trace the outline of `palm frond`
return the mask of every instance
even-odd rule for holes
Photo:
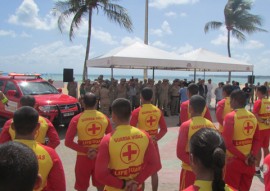
[[[224,24],[222,22],[216,21],[212,21],[207,23],[206,24],[204,28],[204,32],[206,33],[210,30],[208,29],[218,29]]]
[[[83,16],[87,11],[87,7],[86,6],[82,6],[80,10],[76,12],[76,13],[73,18],[70,26],[69,35],[70,41],[72,41],[72,39],[74,36],[74,28],[79,28],[80,23],[81,24]]]
[[[131,19],[128,14],[127,10],[121,6],[116,4],[111,3],[107,3],[102,6],[104,13],[107,17],[108,19],[117,23],[122,27],[124,27],[127,31],[132,32],[133,30],[133,25]]]
[[[247,41],[246,40],[246,38],[244,34],[240,31],[234,28],[230,31],[232,31],[232,36],[237,37],[235,38],[241,42]]]

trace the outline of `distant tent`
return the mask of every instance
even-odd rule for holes
[[[253,65],[249,64],[246,63],[232,58],[217,54],[218,53],[211,52],[202,48],[200,48],[193,51],[181,55],[183,60],[188,60],[192,67],[202,71],[210,71],[227,72],[231,71],[232,72],[252,72],[253,70]]]
[[[114,49],[103,55],[89,60],[87,62],[87,67],[112,68],[112,76],[113,74],[113,68],[140,69],[149,69],[172,70],[184,70],[189,71],[194,70],[194,80],[196,75],[196,71],[223,72],[253,72],[253,65],[242,62],[235,59],[223,56],[206,50],[201,48],[182,55],[179,55],[162,50],[142,43],[137,42],[126,47],[122,47]]]

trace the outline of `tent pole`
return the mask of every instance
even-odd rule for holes
[[[231,81],[231,71],[229,71],[228,80],[229,84]]]
[[[153,71],[152,75],[153,81],[155,77],[155,68],[153,67],[152,73]]]
[[[111,79],[113,79],[113,67],[111,67]]]
[[[196,83],[196,67],[194,70],[194,83]]]
[[[250,87],[251,85],[252,91],[250,92],[253,92],[253,95],[251,96],[250,105],[250,111],[252,111],[252,105],[254,102],[254,94],[255,89],[254,85],[253,80],[254,71],[252,69],[252,77]]]

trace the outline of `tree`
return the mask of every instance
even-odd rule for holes
[[[67,18],[72,17],[72,20],[69,31],[69,38],[71,42],[74,37],[74,29],[80,27],[82,23],[84,18],[88,19],[88,27],[87,42],[86,51],[83,70],[83,80],[87,79],[87,66],[86,64],[89,57],[90,49],[92,18],[92,14],[96,11],[97,15],[101,9],[106,16],[109,20],[118,23],[122,27],[131,32],[133,27],[132,22],[125,8],[117,4],[114,4],[113,1],[119,1],[117,0],[63,0],[56,2],[53,11],[55,15],[59,15],[58,20],[58,27],[61,32],[63,32],[65,22]]]
[[[243,42],[247,39],[244,33],[251,34],[257,32],[267,32],[267,31],[261,28],[262,24],[262,18],[258,15],[254,15],[249,12],[251,10],[252,6],[252,2],[248,0],[228,0],[228,1],[224,9],[225,22],[213,21],[206,23],[204,30],[206,34],[210,29],[218,29],[222,26],[225,25],[227,30],[227,42],[228,56],[231,57],[230,44],[231,33],[236,39],[237,39],[241,42]]]

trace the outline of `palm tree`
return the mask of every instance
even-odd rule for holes
[[[87,42],[86,51],[83,70],[83,80],[87,79],[87,66],[86,64],[89,57],[90,47],[91,33],[92,19],[92,15],[96,9],[97,15],[101,9],[106,16],[107,16],[109,20],[118,23],[122,27],[126,28],[130,33],[133,27],[132,22],[125,8],[117,4],[114,4],[113,1],[119,1],[117,0],[63,0],[56,2],[53,11],[55,15],[59,15],[58,20],[58,26],[60,31],[62,32],[64,28],[64,24],[67,18],[72,17],[72,20],[69,31],[69,38],[71,42],[74,37],[74,29],[79,28],[82,23],[84,17],[88,18],[88,29]]]
[[[218,29],[222,26],[225,25],[227,29],[227,42],[228,56],[231,57],[230,44],[231,33],[236,39],[237,39],[241,42],[245,42],[246,38],[244,33],[251,34],[257,32],[267,32],[267,31],[258,27],[262,26],[262,18],[258,15],[254,15],[248,12],[251,10],[252,6],[252,2],[248,0],[228,0],[228,1],[224,9],[225,22],[213,21],[206,23],[204,30],[206,34],[210,29]]]

